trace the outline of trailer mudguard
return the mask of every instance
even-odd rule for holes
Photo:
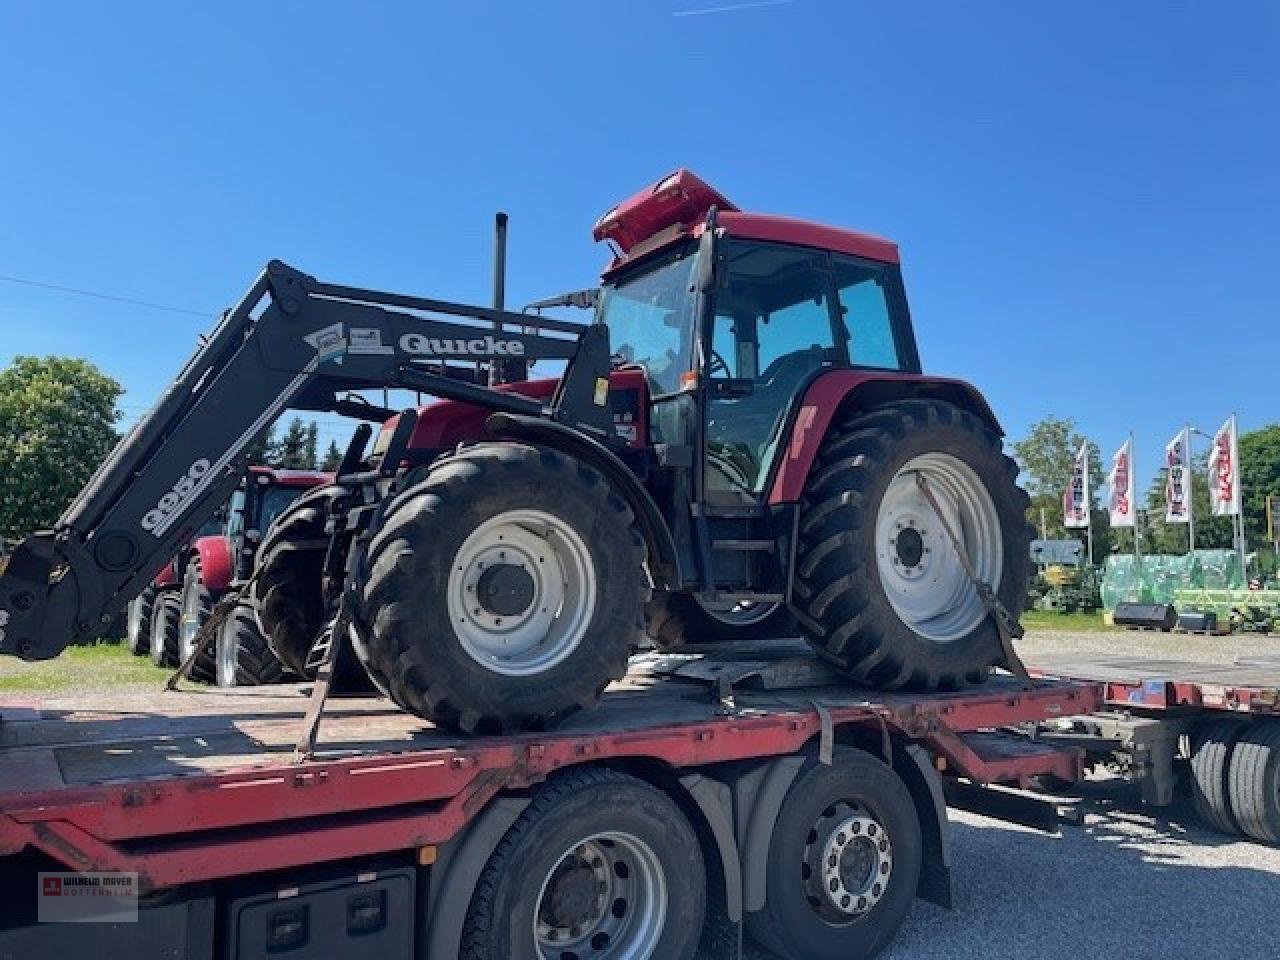
[[[877,372],[865,370],[835,369],[818,374],[810,383],[790,420],[788,440],[775,468],[768,503],[773,504],[794,503],[799,500],[813,463],[830,424],[840,409],[851,406],[866,410],[891,401],[917,397],[941,399],[973,413],[1003,436],[1003,430],[985,399],[975,387],[960,380],[894,372]]]

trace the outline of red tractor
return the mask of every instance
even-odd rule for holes
[[[210,615],[214,604],[227,590],[245,582],[252,573],[256,554],[265,532],[281,513],[307,490],[333,483],[333,473],[249,466],[244,480],[228,502],[226,527],[220,532],[198,538],[192,543],[181,587],[178,658],[181,663],[191,655],[196,637]],[[286,666],[299,675],[306,673],[304,660],[282,662],[269,648],[257,626],[253,610],[246,597],[222,623],[214,648],[196,658],[189,673],[192,680],[227,687],[275,682],[281,679]]]
[[[179,625],[181,614],[182,579],[178,571],[185,568],[191,547],[191,543],[185,543],[174,556],[168,560],[143,591],[129,602],[126,618],[126,643],[131,652],[139,656],[150,655],[156,666],[176,666],[179,662]],[[220,510],[197,531],[197,537],[216,534],[226,523],[225,511]]]
[[[359,428],[332,485],[309,491],[279,516],[264,538],[251,588],[259,622],[282,659],[320,640],[354,647],[374,683],[405,709],[467,733],[545,727],[594,702],[647,632],[664,646],[798,628],[821,658],[854,682],[885,688],[950,689],[982,680],[1001,658],[1026,596],[1030,534],[1013,461],[1002,453],[1000,427],[980,394],[966,383],[922,374],[894,243],[853,231],[743,210],[683,169],[618,205],[597,222],[594,235],[614,248],[600,288],[564,299],[599,303],[589,325],[477,306],[324,283],[275,261],[223,320],[144,422],[122,443],[54,529],[23,541],[0,582],[0,650],[31,659],[51,656],[143,586],[147,559],[171,547],[230,490],[236,458],[287,407],[361,413],[343,391],[391,386],[441,398],[387,421],[368,455],[369,426]],[[527,380],[530,361],[568,360],[557,379]]]

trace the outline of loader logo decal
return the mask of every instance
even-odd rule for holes
[[[192,463],[186,471],[160,499],[156,505],[143,516],[141,523],[143,529],[159,538],[166,532],[172,521],[185,507],[196,491],[198,482],[211,468],[210,461],[204,457]]]
[[[401,337],[399,343],[401,349],[407,353],[425,356],[522,356],[526,353],[523,341],[498,339],[488,333],[484,337],[466,338],[432,337],[417,333],[408,333]]]

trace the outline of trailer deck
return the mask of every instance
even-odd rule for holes
[[[884,740],[901,735],[925,744],[954,773],[981,782],[1020,782],[1044,772],[1073,778],[1081,757],[1050,745],[995,739],[983,732],[1011,725],[1087,713],[1099,706],[1096,686],[1045,680],[1028,690],[1008,676],[960,693],[890,694],[827,684],[817,661],[785,645],[754,660],[672,655],[637,657],[627,678],[607,691],[602,704],[549,733],[465,738],[443,732],[378,698],[335,699],[326,714],[316,758],[295,764],[292,751],[307,703],[305,686],[64,697],[0,704],[0,856],[31,846],[76,870],[135,870],[149,889],[388,851],[429,847],[449,840],[495,795],[532,786],[556,770],[585,762],[649,760],[680,768],[790,754],[852,725]]]

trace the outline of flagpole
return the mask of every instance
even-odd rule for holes
[[[1185,495],[1186,499],[1189,537],[1189,554],[1193,555],[1195,551],[1194,487],[1194,461],[1192,445],[1192,427],[1188,422],[1184,427],[1187,488]]]
[[[1246,565],[1246,547],[1243,516],[1243,476],[1239,459],[1239,435],[1237,415],[1234,410],[1231,415],[1231,425],[1232,455],[1233,459],[1232,466],[1236,480],[1236,488],[1238,495],[1237,509],[1235,518],[1236,540],[1236,546],[1241,566],[1242,586],[1247,589],[1248,583],[1248,577]]]
[[[1084,469],[1083,473],[1085,496],[1085,502],[1087,522],[1086,527],[1086,539],[1088,564],[1092,568],[1094,564],[1094,556],[1092,530],[1092,516],[1093,512],[1092,505],[1093,492],[1090,475],[1091,461],[1089,447],[1089,442],[1086,438],[1084,442]]]
[[[1134,555],[1140,562],[1141,556],[1139,541],[1139,513],[1136,501],[1136,480],[1134,448],[1134,435],[1131,430],[1128,443],[1129,455],[1128,469],[1129,473],[1128,484],[1135,494],[1130,500],[1130,507],[1133,523],[1132,529],[1133,533]]]

